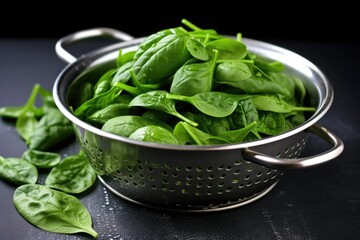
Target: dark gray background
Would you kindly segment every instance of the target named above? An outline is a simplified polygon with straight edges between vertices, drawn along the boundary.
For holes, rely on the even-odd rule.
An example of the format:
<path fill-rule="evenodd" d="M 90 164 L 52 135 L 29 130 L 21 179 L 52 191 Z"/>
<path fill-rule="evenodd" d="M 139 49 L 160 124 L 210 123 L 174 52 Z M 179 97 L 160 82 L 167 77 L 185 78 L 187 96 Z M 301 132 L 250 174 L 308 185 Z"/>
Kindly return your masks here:
<path fill-rule="evenodd" d="M 77 2 L 65 0 L 66 1 L 46 1 L 42 2 L 28 1 L 21 4 L 15 1 L 8 2 L 6 7 L 1 9 L 8 14 L 0 14 L 1 27 L 0 36 L 5 37 L 50 37 L 59 38 L 71 32 L 94 27 L 111 27 L 128 33 L 136 37 L 142 37 L 164 28 L 179 26 L 182 18 L 186 18 L 202 28 L 213 28 L 224 34 L 235 35 L 238 31 L 248 38 L 265 39 L 280 39 L 315 41 L 335 41 L 339 40 L 358 41 L 358 8 L 345 1 L 322 4 L 316 4 L 312 1 L 231 1 L 227 0 L 211 1 L 191 1 L 187 0 L 177 1 L 91 1 Z"/>

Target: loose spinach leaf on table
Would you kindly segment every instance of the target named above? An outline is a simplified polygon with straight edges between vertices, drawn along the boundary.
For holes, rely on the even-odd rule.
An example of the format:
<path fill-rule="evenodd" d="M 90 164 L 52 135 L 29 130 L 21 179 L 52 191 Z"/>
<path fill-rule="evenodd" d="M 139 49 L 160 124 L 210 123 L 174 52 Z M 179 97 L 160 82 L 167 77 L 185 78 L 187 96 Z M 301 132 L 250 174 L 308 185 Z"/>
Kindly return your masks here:
<path fill-rule="evenodd" d="M 48 152 L 31 149 L 28 149 L 23 153 L 21 158 L 33 164 L 38 168 L 51 168 L 55 166 L 60 163 L 61 159 L 61 158 L 60 154 L 53 152 Z"/>
<path fill-rule="evenodd" d="M 10 182 L 14 184 L 19 185 L 30 183 L 34 183 L 37 181 L 38 177 L 38 172 L 35 166 L 31 163 L 22 159 L 18 158 L 4 158 L 0 156 L 0 178 Z"/>
<path fill-rule="evenodd" d="M 16 120 L 16 128 L 19 134 L 25 141 L 29 148 L 39 150 L 46 150 L 51 148 L 67 139 L 74 134 L 72 124 L 57 108 L 54 102 L 51 92 L 41 87 L 41 84 L 35 84 L 32 89 L 30 96 L 27 101 L 23 106 L 12 106 L 0 108 L 0 117 L 11 118 Z M 37 105 L 37 97 L 40 96 L 42 103 Z"/>
<path fill-rule="evenodd" d="M 77 194 L 83 192 L 91 187 L 94 183 L 96 179 L 96 174 L 94 170 L 89 163 L 87 157 L 81 154 L 77 155 L 72 155 L 62 160 L 59 164 L 52 168 L 50 172 L 45 181 L 45 185 L 51 188 L 54 188 L 63 191 L 63 192 Z"/>
<path fill-rule="evenodd" d="M 54 108 L 46 112 L 46 113 L 35 126 L 33 131 L 29 139 L 28 148 L 42 151 L 47 150 L 56 145 L 61 143 L 65 140 L 72 136 L 73 136 L 74 132 L 72 124 L 58 109 Z"/>
<path fill-rule="evenodd" d="M 59 233 L 72 234 L 82 232 L 89 234 L 97 239 L 98 234 L 92 227 L 91 215 L 79 199 L 71 195 L 55 190 L 49 188 L 45 186 L 36 184 L 27 184 L 18 187 L 14 192 L 13 199 L 14 204 L 19 213 L 28 221 L 35 226 L 47 231 Z"/>

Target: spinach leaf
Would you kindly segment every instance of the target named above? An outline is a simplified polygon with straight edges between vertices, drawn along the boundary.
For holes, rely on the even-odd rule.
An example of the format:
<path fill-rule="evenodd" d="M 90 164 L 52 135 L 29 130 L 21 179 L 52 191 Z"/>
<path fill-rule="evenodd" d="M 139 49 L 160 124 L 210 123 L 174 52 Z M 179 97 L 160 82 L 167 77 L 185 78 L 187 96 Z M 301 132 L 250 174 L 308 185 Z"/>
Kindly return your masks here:
<path fill-rule="evenodd" d="M 293 112 L 284 116 L 285 120 L 285 126 L 284 131 L 290 130 L 298 126 L 304 122 L 305 122 L 306 119 L 304 113 L 305 112 Z"/>
<path fill-rule="evenodd" d="M 132 69 L 134 61 L 131 61 L 124 64 L 117 69 L 114 76 L 113 77 L 111 83 L 112 86 L 119 82 L 123 83 L 127 83 L 130 79 L 131 77 L 130 70 Z"/>
<path fill-rule="evenodd" d="M 256 128 L 258 132 L 263 133 L 267 135 L 276 135 L 282 133 L 285 129 L 285 120 L 283 114 L 279 113 L 269 112 L 263 111 L 259 111 L 259 120 L 258 125 Z"/>
<path fill-rule="evenodd" d="M 247 46 L 241 42 L 231 38 L 224 38 L 226 37 L 219 39 L 212 41 L 211 41 L 206 45 L 206 49 L 211 53 L 214 49 L 215 50 L 219 51 L 219 54 L 218 59 L 240 59 L 244 58 L 247 54 Z"/>
<path fill-rule="evenodd" d="M 237 93 L 238 92 L 252 94 L 273 93 L 286 94 L 281 82 L 276 81 L 272 81 L 264 77 L 260 76 L 253 75 L 253 71 L 248 67 L 248 65 L 240 61 L 225 61 L 217 65 L 214 75 L 214 79 L 215 83 L 220 84 L 225 84 L 233 87 L 238 89 Z"/>
<path fill-rule="evenodd" d="M 170 100 L 172 99 L 181 101 L 185 101 L 191 104 L 195 107 L 200 111 L 210 116 L 217 117 L 224 117 L 228 116 L 233 113 L 237 106 L 239 100 L 248 98 L 251 96 L 229 94 L 221 92 L 203 92 L 190 97 L 181 95 L 169 94 L 166 95 L 166 98 Z"/>
<path fill-rule="evenodd" d="M 136 60 L 146 51 L 150 48 L 157 44 L 160 40 L 169 35 L 180 34 L 178 33 L 183 33 L 183 30 L 180 28 L 170 28 L 168 29 L 164 29 L 152 34 L 145 38 L 145 40 L 140 43 L 139 47 L 136 51 L 134 55 L 133 59 Z"/>
<path fill-rule="evenodd" d="M 14 184 L 19 185 L 30 183 L 34 183 L 37 181 L 38 177 L 38 172 L 35 166 L 32 164 L 26 161 L 19 158 L 4 158 L 0 155 L 0 178 L 8 181 Z"/>
<path fill-rule="evenodd" d="M 200 112 L 198 113 L 188 112 L 184 112 L 183 115 L 188 118 L 195 122 L 199 123 L 198 124 L 197 128 L 206 133 L 208 133 L 215 136 L 230 130 L 230 126 L 229 122 L 226 118 L 222 118 L 212 117 L 208 115 L 204 114 Z"/>
<path fill-rule="evenodd" d="M 217 30 L 211 29 L 203 29 L 197 26 L 188 20 L 186 19 L 182 19 L 181 22 L 183 24 L 192 30 L 188 34 L 194 38 L 220 38 L 220 37 L 216 31 Z M 207 42 L 206 40 L 205 43 Z"/>
<path fill-rule="evenodd" d="M 54 188 L 63 191 L 63 192 L 77 194 L 83 192 L 91 187 L 94 183 L 96 179 L 96 174 L 94 170 L 89 163 L 87 158 L 83 155 L 79 154 L 80 155 L 72 155 L 62 160 L 59 164 L 52 168 L 50 172 L 45 181 L 45 185 L 51 188 Z"/>
<path fill-rule="evenodd" d="M 85 82 L 81 84 L 78 90 L 78 94 L 77 98 L 75 98 L 74 104 L 74 108 L 76 108 L 83 104 L 85 102 L 93 98 L 94 94 L 94 87 L 92 83 L 89 82 Z"/>
<path fill-rule="evenodd" d="M 206 61 L 210 59 L 210 55 L 204 44 L 202 44 L 199 40 L 192 38 L 191 38 L 187 41 L 186 46 L 187 48 L 190 53 L 194 58 L 204 61 Z"/>
<path fill-rule="evenodd" d="M 150 110 L 146 110 L 142 115 L 144 117 L 149 118 L 153 120 L 159 120 L 166 123 L 171 121 L 171 119 L 172 115 L 169 114 L 162 111 L 149 109 Z"/>
<path fill-rule="evenodd" d="M 54 108 L 53 109 L 49 109 L 36 125 L 32 134 L 29 139 L 28 147 L 31 149 L 40 150 L 46 150 L 62 142 L 72 136 L 73 136 L 73 125 L 58 109 Z"/>
<path fill-rule="evenodd" d="M 25 141 L 27 145 L 30 141 L 30 139 L 38 123 L 38 121 L 36 117 L 28 114 L 21 114 L 16 121 L 16 128 L 19 135 L 20 135 Z"/>
<path fill-rule="evenodd" d="M 175 73 L 179 67 L 181 67 L 187 60 L 191 58 L 191 55 L 185 46 L 189 36 L 183 33 L 180 34 L 175 34 L 167 35 L 158 42 L 150 47 L 134 62 L 133 66 L 133 70 L 136 75 L 139 82 L 145 84 L 157 84 L 162 82 L 167 79 Z"/>
<path fill-rule="evenodd" d="M 52 152 L 39 151 L 37 150 L 27 149 L 22 155 L 21 159 L 25 160 L 31 163 L 37 167 L 40 168 L 51 168 L 55 166 L 60 163 L 61 159 L 61 158 L 60 154 Z"/>
<path fill-rule="evenodd" d="M 197 127 L 197 123 L 192 121 L 188 119 L 182 115 L 177 111 L 175 106 L 176 102 L 175 100 L 168 98 L 169 94 L 165 91 L 159 90 L 154 90 L 156 91 L 152 91 L 145 93 L 141 94 L 135 97 L 129 104 L 130 107 L 143 107 L 149 109 L 157 110 L 162 111 L 169 114 L 177 117 L 190 124 Z"/>
<path fill-rule="evenodd" d="M 280 63 L 282 62 L 275 61 L 271 61 L 258 56 L 257 55 L 254 59 L 254 65 L 261 69 L 265 72 L 269 73 L 270 72 L 280 72 L 284 70 L 285 68 L 284 64 Z"/>
<path fill-rule="evenodd" d="M 93 230 L 91 216 L 85 206 L 81 202 L 80 200 L 75 197 L 65 193 L 51 189 L 45 186 L 34 184 L 27 184 L 19 187 L 14 191 L 13 201 L 16 208 L 23 217 L 32 224 L 44 230 L 52 232 L 70 234 L 82 232 L 89 234 L 97 239 L 98 233 Z"/>
<path fill-rule="evenodd" d="M 255 121 L 258 121 L 258 112 L 257 112 L 255 104 L 253 103 L 252 96 L 248 98 L 239 100 L 238 104 L 235 110 L 234 111 L 228 118 L 231 128 L 234 129 L 242 128 Z"/>
<path fill-rule="evenodd" d="M 248 65 L 240 61 L 226 61 L 218 64 L 215 70 L 215 80 L 217 83 L 226 84 L 236 87 L 239 85 L 241 86 L 241 81 L 249 78 L 252 76 L 252 72 L 248 66 Z"/>
<path fill-rule="evenodd" d="M 177 138 L 176 138 L 172 132 L 165 128 L 159 126 L 153 125 L 149 125 L 137 129 L 131 134 L 130 134 L 129 138 L 132 139 L 142 141 L 150 142 L 154 142 L 168 144 L 178 144 Z"/>
<path fill-rule="evenodd" d="M 87 116 L 92 114 L 99 110 L 100 110 L 113 103 L 115 103 L 122 91 L 121 89 L 115 86 L 113 87 L 107 91 L 89 100 L 84 103 L 78 108 L 76 109 L 74 113 L 78 118 L 82 119 L 86 119 Z"/>
<path fill-rule="evenodd" d="M 223 138 L 206 133 L 187 123 L 182 121 L 177 123 L 175 127 L 173 132 L 177 139 L 180 144 L 184 145 L 189 143 L 195 145 L 202 145 L 221 144 L 225 144 L 230 143 L 229 141 Z"/>
<path fill-rule="evenodd" d="M 293 111 L 310 111 L 312 112 L 316 110 L 314 107 L 299 106 L 295 106 L 274 95 L 253 95 L 253 100 L 255 105 L 258 111 L 259 110 L 268 111 L 280 113 L 289 113 Z"/>
<path fill-rule="evenodd" d="M 257 126 L 257 122 L 253 122 L 243 128 L 238 129 L 225 132 L 217 136 L 228 141 L 232 143 L 236 143 L 243 142 L 244 140 L 251 131 Z"/>
<path fill-rule="evenodd" d="M 109 120 L 103 125 L 101 129 L 104 131 L 111 133 L 116 134 L 120 136 L 128 137 L 136 130 L 142 127 L 148 126 L 149 125 L 153 125 L 160 126 L 172 131 L 171 127 L 170 127 L 166 124 L 156 119 L 152 119 L 140 116 L 124 115 L 126 116 L 120 116 L 113 118 Z"/>
<path fill-rule="evenodd" d="M 117 70 L 115 69 L 110 69 L 102 75 L 95 85 L 94 88 L 94 96 L 97 96 L 111 89 L 111 83 L 115 73 L 116 73 Z"/>
<path fill-rule="evenodd" d="M 127 103 L 113 103 L 115 104 L 111 104 L 104 108 L 99 110 L 92 114 L 85 119 L 93 124 L 102 126 L 106 121 L 112 118 L 123 115 L 127 115 L 131 112 L 129 107 Z"/>
<path fill-rule="evenodd" d="M 172 81 L 170 89 L 170 93 L 181 95 L 191 96 L 203 92 L 207 92 L 212 90 L 214 69 L 215 69 L 218 52 L 217 50 L 214 50 L 214 56 L 212 60 L 208 62 L 199 63 L 195 63 L 187 65 L 180 67 L 176 72 Z"/>
<path fill-rule="evenodd" d="M 123 54 L 122 49 L 119 49 L 119 53 L 117 58 L 116 60 L 116 64 L 118 68 L 127 63 L 133 61 L 135 53 L 137 52 L 135 51 L 131 51 L 124 53 Z"/>
<path fill-rule="evenodd" d="M 0 116 L 10 118 L 18 118 L 22 115 L 37 116 L 42 115 L 42 111 L 39 110 L 36 106 L 36 101 L 39 91 L 41 87 L 40 84 L 35 84 L 27 101 L 23 106 L 11 106 L 1 107 L 0 110 Z"/>

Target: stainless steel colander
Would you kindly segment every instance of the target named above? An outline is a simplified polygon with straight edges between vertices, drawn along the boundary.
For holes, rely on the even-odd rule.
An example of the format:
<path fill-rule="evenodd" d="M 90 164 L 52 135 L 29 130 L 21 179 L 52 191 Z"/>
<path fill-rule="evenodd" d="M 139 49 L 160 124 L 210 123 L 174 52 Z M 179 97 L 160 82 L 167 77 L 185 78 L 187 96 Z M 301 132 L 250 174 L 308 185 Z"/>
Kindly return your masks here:
<path fill-rule="evenodd" d="M 309 117 L 306 122 L 285 133 L 255 141 L 235 144 L 206 146 L 170 145 L 137 141 L 105 132 L 82 121 L 73 115 L 69 107 L 69 99 L 76 97 L 78 85 L 84 81 L 97 81 L 106 70 L 114 66 L 119 48 L 124 52 L 136 49 L 145 38 L 134 39 L 124 32 L 106 28 L 97 28 L 77 32 L 60 39 L 56 45 L 56 51 L 59 57 L 69 63 L 54 82 L 53 93 L 56 104 L 60 110 L 73 124 L 76 137 L 81 148 L 88 157 L 90 163 L 97 172 L 102 183 L 115 194 L 125 199 L 143 206 L 179 211 L 201 212 L 206 211 L 216 211 L 234 208 L 253 202 L 268 193 L 276 184 L 284 171 L 291 169 L 304 168 L 321 164 L 338 157 L 343 150 L 344 146 L 340 138 L 316 123 L 329 109 L 333 100 L 333 89 L 331 84 L 320 70 L 312 63 L 293 52 L 271 44 L 251 39 L 243 39 L 251 52 L 261 55 L 267 58 L 283 62 L 289 73 L 297 75 L 303 80 L 309 95 L 309 103 L 317 108 L 316 112 Z M 120 39 L 122 42 L 103 47 L 76 58 L 64 49 L 67 45 L 91 37 L 110 37 Z M 299 157 L 311 133 L 332 144 L 330 149 L 311 157 Z"/>

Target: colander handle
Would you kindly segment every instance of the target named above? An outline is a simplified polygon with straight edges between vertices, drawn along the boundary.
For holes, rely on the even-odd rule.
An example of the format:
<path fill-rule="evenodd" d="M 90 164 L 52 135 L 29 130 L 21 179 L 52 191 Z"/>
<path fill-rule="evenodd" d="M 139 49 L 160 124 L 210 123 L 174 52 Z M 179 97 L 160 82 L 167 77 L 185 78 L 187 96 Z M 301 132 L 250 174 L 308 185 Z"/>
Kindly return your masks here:
<path fill-rule="evenodd" d="M 308 128 L 309 132 L 319 137 L 333 145 L 333 147 L 326 151 L 313 156 L 306 157 L 294 159 L 282 158 L 277 158 L 263 154 L 259 152 L 247 148 L 243 151 L 243 155 L 246 160 L 252 161 L 269 167 L 283 169 L 290 169 L 305 168 L 317 165 L 326 162 L 335 158 L 341 154 L 344 148 L 343 141 L 337 136 L 325 128 L 319 125 L 315 124 Z"/>
<path fill-rule="evenodd" d="M 68 35 L 58 40 L 55 46 L 55 50 L 59 58 L 68 63 L 70 63 L 75 62 L 77 58 L 75 57 L 67 51 L 66 52 L 65 47 L 74 43 L 84 40 L 92 38 L 101 37 L 116 39 L 124 41 L 128 41 L 133 39 L 134 38 L 130 35 L 121 31 L 109 28 L 95 28 L 91 29 L 88 29 L 76 32 Z"/>

